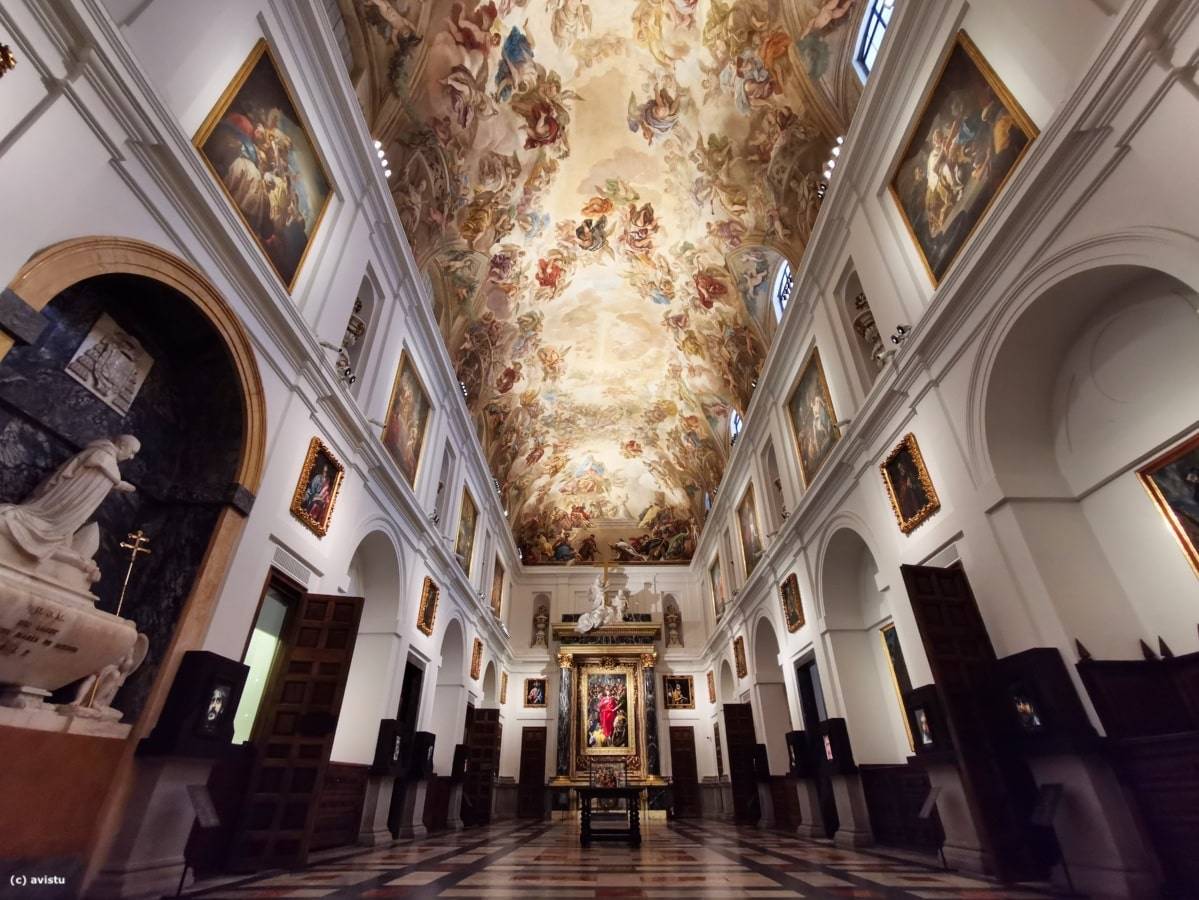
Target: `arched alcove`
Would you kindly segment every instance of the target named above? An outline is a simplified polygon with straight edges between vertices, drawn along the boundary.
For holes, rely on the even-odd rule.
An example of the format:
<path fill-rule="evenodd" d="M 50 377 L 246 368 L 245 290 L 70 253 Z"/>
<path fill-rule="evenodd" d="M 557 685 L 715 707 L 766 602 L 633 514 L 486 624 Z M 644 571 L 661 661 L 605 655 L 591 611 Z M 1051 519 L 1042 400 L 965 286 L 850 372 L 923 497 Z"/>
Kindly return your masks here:
<path fill-rule="evenodd" d="M 991 511 L 999 535 L 1015 552 L 1032 558 L 1034 570 L 1021 576 L 1024 589 L 1056 614 L 1056 624 L 1044 615 L 1036 624 L 1043 640 L 1067 646 L 1077 638 L 1095 655 L 1110 658 L 1137 658 L 1139 637 L 1154 646 L 1159 635 L 1177 652 L 1196 648 L 1194 625 L 1199 589 L 1186 558 L 1135 471 L 1179 441 L 1195 433 L 1199 418 L 1193 390 L 1199 382 L 1199 301 L 1193 289 L 1158 271 L 1136 266 L 1109 266 L 1085 271 L 1062 280 L 1028 304 L 1003 335 L 984 385 L 985 446 L 998 486 L 1008 500 Z"/>
<path fill-rule="evenodd" d="M 732 703 L 737 702 L 737 689 L 732 668 L 727 660 L 722 660 L 720 669 L 719 692 L 719 698 L 720 703 Z"/>
<path fill-rule="evenodd" d="M 785 774 L 789 769 L 789 757 L 785 735 L 791 728 L 790 712 L 783 671 L 779 662 L 780 646 L 774 629 L 767 616 L 762 616 L 753 631 L 753 694 L 755 711 L 758 717 L 758 736 L 767 746 L 771 774 Z"/>
<path fill-rule="evenodd" d="M 365 598 L 331 755 L 334 761 L 365 763 L 373 759 L 379 719 L 394 717 L 395 686 L 390 682 L 401 674 L 392 670 L 396 648 L 402 570 L 395 546 L 386 533 L 375 530 L 364 537 L 357 547 L 350 563 L 348 594 Z"/>
<path fill-rule="evenodd" d="M 482 707 L 487 708 L 498 708 L 498 680 L 494 661 L 489 660 L 485 668 L 482 684 Z"/>
<path fill-rule="evenodd" d="M 434 762 L 435 771 L 441 774 L 448 774 L 452 766 L 454 747 L 461 739 L 467 699 L 467 684 L 465 638 L 461 623 L 456 617 L 448 622 L 440 644 L 440 662 L 437 670 L 432 713 L 429 729 L 436 735 Z"/>
<path fill-rule="evenodd" d="M 819 602 L 823 612 L 828 657 L 832 670 L 824 680 L 826 685 L 837 685 L 856 760 L 860 763 L 902 763 L 912 751 L 887 649 L 882 638 L 882 629 L 892 623 L 888 599 L 878 587 L 878 568 L 875 557 L 861 536 L 850 528 L 841 528 L 832 535 L 824 552 Z"/>

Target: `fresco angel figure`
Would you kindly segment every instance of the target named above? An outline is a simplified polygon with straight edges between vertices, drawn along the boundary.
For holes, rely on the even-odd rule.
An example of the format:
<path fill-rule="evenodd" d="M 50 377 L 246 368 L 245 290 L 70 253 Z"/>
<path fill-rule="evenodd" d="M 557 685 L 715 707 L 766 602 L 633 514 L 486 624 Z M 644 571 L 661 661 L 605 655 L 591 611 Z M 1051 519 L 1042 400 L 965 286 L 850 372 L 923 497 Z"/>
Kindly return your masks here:
<path fill-rule="evenodd" d="M 639 207 L 633 204 L 628 207 L 625 228 L 620 239 L 635 255 L 648 256 L 653 250 L 653 236 L 660 229 L 656 220 L 652 204 L 646 203 Z"/>
<path fill-rule="evenodd" d="M 608 244 L 606 232 L 607 226 L 607 216 L 601 216 L 597 219 L 586 218 L 575 230 L 575 238 L 581 249 L 591 252 L 606 251 L 611 255 L 611 249 Z"/>
<path fill-rule="evenodd" d="M 671 132 L 679 122 L 681 100 L 677 86 L 666 82 L 654 86 L 652 97 L 639 104 L 634 94 L 630 92 L 627 115 L 629 130 L 634 133 L 640 132 L 651 147 L 655 137 L 663 137 Z"/>

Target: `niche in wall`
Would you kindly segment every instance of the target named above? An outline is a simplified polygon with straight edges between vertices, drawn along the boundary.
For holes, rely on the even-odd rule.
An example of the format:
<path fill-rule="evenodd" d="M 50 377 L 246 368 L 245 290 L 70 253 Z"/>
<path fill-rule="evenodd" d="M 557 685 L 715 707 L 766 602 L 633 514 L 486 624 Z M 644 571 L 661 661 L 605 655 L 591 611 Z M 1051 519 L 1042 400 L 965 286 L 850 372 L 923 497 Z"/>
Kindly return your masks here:
<path fill-rule="evenodd" d="M 763 492 L 765 503 L 765 512 L 768 536 L 777 532 L 781 527 L 787 513 L 780 471 L 773 441 L 771 439 L 761 457 L 762 467 L 767 479 Z"/>
<path fill-rule="evenodd" d="M 368 349 L 374 331 L 377 306 L 375 291 L 369 273 L 363 278 L 351 310 L 340 345 L 339 360 L 339 369 L 348 368 L 357 376 L 357 380 L 349 387 L 351 391 L 356 397 L 364 376 L 363 366 L 368 356 Z"/>
<path fill-rule="evenodd" d="M 868 391 L 886 362 L 882 355 L 885 348 L 868 299 L 852 263 L 838 296 L 838 302 L 856 372 L 864 390 Z"/>

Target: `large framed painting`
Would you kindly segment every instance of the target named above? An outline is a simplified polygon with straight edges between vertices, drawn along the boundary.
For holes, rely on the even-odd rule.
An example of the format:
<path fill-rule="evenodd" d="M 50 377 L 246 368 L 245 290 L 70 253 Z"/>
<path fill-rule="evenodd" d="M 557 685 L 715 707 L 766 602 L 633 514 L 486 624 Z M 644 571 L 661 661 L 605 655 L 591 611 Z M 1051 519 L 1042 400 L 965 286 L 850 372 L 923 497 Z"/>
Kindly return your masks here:
<path fill-rule="evenodd" d="M 801 471 L 805 486 L 809 486 L 841 435 L 818 348 L 814 346 L 801 370 L 800 376 L 788 402 L 788 413 L 797 447 Z"/>
<path fill-rule="evenodd" d="M 788 632 L 793 633 L 799 630 L 805 624 L 805 620 L 802 607 L 797 577 L 795 573 L 791 573 L 780 586 L 780 595 L 784 619 Z"/>
<path fill-rule="evenodd" d="M 914 434 L 908 433 L 892 451 L 880 466 L 882 476 L 899 529 L 907 535 L 940 509 L 940 502 L 924 462 Z"/>
<path fill-rule="evenodd" d="M 737 509 L 737 517 L 746 576 L 747 580 L 753 571 L 762 554 L 763 550 L 756 508 L 753 484 L 750 483 Z"/>
<path fill-rule="evenodd" d="M 726 601 L 719 554 L 717 554 L 710 567 L 709 572 L 716 620 L 720 619 L 725 609 Z"/>
<path fill-rule="evenodd" d="M 195 135 L 194 144 L 289 292 L 293 287 L 333 192 L 332 183 L 320 159 L 320 155 L 265 40 L 260 40 Z"/>
<path fill-rule="evenodd" d="M 675 709 L 695 709 L 695 702 L 693 676 L 663 676 L 663 684 L 664 708 L 668 710 Z"/>
<path fill-rule="evenodd" d="M 1167 452 L 1138 471 L 1138 477 L 1170 525 L 1196 573 L 1199 574 L 1199 433 L 1181 445 Z"/>
<path fill-rule="evenodd" d="M 431 636 L 433 633 L 439 599 L 439 590 L 431 578 L 426 576 L 424 580 L 417 618 L 417 628 L 426 635 Z"/>
<path fill-rule="evenodd" d="M 290 513 L 319 537 L 324 537 L 328 531 L 334 507 L 344 476 L 344 467 L 318 437 L 313 437 L 310 442 L 290 506 Z"/>
<path fill-rule="evenodd" d="M 389 453 L 411 485 L 415 486 L 426 429 L 431 408 L 429 399 L 408 353 L 404 349 L 397 371 L 387 412 L 382 440 Z"/>
<path fill-rule="evenodd" d="M 505 568 L 497 555 L 494 566 L 490 600 L 492 612 L 497 619 L 501 614 L 503 591 L 505 575 Z"/>
<path fill-rule="evenodd" d="M 964 31 L 958 33 L 922 110 L 889 187 L 934 285 L 938 283 L 987 211 L 1038 132 L 1032 121 L 1011 95 Z"/>
<path fill-rule="evenodd" d="M 527 678 L 524 683 L 524 708 L 546 708 L 546 678 Z"/>
<path fill-rule="evenodd" d="M 633 665 L 605 665 L 583 666 L 579 671 L 577 707 L 579 723 L 578 746 L 580 754 L 585 757 L 622 756 L 636 756 L 638 752 L 637 705 L 637 673 Z"/>
<path fill-rule="evenodd" d="M 748 674 L 744 640 L 743 636 L 737 636 L 733 642 L 733 648 L 736 673 L 739 678 L 746 678 Z"/>
<path fill-rule="evenodd" d="M 475 638 L 473 642 L 470 672 L 470 677 L 474 680 L 480 679 L 483 648 L 483 643 L 479 638 Z"/>
<path fill-rule="evenodd" d="M 455 552 L 464 571 L 470 577 L 477 522 L 477 508 L 468 490 L 464 486 L 455 548 Z"/>

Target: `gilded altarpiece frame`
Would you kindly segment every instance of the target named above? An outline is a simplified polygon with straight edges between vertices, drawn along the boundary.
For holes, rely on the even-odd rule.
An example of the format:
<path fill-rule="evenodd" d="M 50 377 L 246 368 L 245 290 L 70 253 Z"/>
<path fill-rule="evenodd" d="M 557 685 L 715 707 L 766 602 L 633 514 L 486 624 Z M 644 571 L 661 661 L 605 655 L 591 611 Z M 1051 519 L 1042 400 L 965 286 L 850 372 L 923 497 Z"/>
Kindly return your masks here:
<path fill-rule="evenodd" d="M 643 713 L 641 690 L 642 673 L 640 663 L 609 658 L 580 658 L 576 656 L 574 717 L 575 767 L 577 774 L 585 774 L 591 760 L 611 762 L 623 757 L 630 774 L 639 774 L 643 769 L 640 747 Z M 625 692 L 624 705 L 625 737 L 620 746 L 602 746 L 591 740 L 593 720 L 600 717 L 601 713 L 591 695 L 594 689 L 607 690 L 622 680 Z M 618 725 L 620 713 L 618 709 L 615 713 Z"/>

